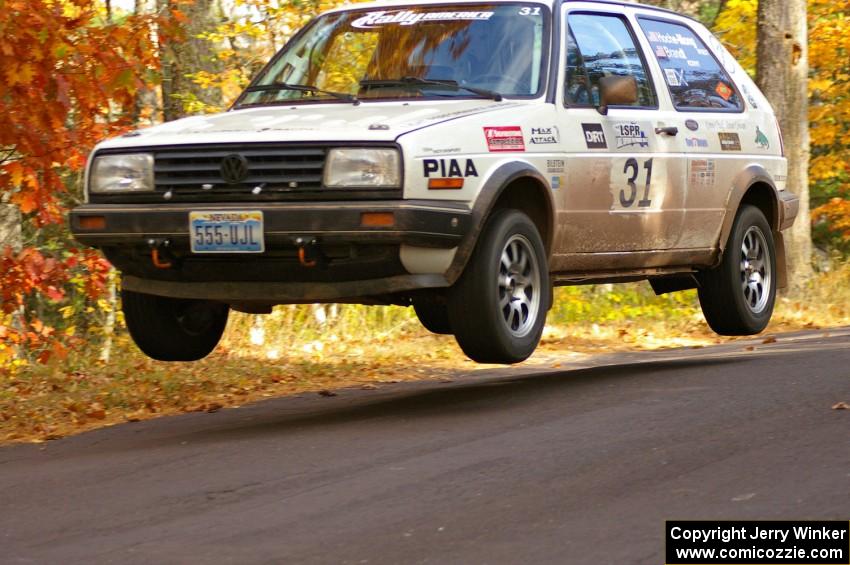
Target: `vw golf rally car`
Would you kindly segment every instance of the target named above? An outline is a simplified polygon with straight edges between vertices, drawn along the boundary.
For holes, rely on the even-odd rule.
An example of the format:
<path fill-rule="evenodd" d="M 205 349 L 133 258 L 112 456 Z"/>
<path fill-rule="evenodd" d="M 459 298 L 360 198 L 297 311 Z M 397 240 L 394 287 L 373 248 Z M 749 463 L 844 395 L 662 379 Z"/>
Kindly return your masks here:
<path fill-rule="evenodd" d="M 398 2 L 350 6 L 325 13 L 304 27 L 268 64 L 226 113 L 181 119 L 103 142 L 90 155 L 86 181 L 87 202 L 70 212 L 71 227 L 78 240 L 101 249 L 123 275 L 123 309 L 130 334 L 145 353 L 160 360 L 196 360 L 208 354 L 218 342 L 230 310 L 267 314 L 275 304 L 323 302 L 412 305 L 426 329 L 455 336 L 464 353 L 476 361 L 508 363 L 525 360 L 537 346 L 556 285 L 649 280 L 657 294 L 697 287 L 704 315 L 716 333 L 754 334 L 766 327 L 785 274 L 782 232 L 794 222 L 799 200 L 785 189 L 786 164 L 780 132 L 768 101 L 715 37 L 696 21 L 658 8 L 608 1 L 515 1 Z"/>

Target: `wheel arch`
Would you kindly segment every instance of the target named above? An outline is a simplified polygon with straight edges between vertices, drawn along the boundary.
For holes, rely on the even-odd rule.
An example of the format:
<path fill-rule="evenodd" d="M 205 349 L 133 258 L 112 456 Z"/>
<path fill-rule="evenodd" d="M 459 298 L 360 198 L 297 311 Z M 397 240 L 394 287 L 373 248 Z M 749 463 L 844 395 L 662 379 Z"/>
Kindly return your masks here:
<path fill-rule="evenodd" d="M 527 163 L 514 161 L 500 165 L 487 179 L 479 193 L 472 210 L 473 228 L 462 240 L 452 263 L 445 275 L 449 284 L 453 284 L 463 271 L 474 249 L 486 221 L 495 210 L 510 208 L 520 210 L 526 213 L 536 225 L 544 244 L 547 256 L 551 256 L 553 245 L 555 225 L 555 206 L 551 192 L 545 179 L 534 167 Z"/>
<path fill-rule="evenodd" d="M 761 210 L 768 222 L 774 239 L 777 263 L 776 270 L 778 288 L 785 288 L 787 284 L 787 268 L 785 254 L 784 238 L 781 232 L 783 225 L 783 210 L 780 204 L 780 196 L 770 175 L 763 166 L 754 164 L 749 166 L 738 174 L 735 179 L 726 206 L 727 211 L 722 225 L 718 243 L 718 262 L 726 248 L 738 210 L 744 205 L 752 205 Z"/>

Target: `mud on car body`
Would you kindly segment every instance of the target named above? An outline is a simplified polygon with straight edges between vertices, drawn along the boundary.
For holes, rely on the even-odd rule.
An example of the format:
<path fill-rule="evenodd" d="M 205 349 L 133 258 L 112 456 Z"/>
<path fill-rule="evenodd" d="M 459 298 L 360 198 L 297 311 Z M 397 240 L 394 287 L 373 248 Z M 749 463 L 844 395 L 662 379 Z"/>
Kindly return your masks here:
<path fill-rule="evenodd" d="M 209 354 L 220 338 L 230 309 L 261 314 L 282 303 L 333 302 L 411 305 L 430 331 L 453 335 L 472 360 L 509 363 L 526 359 L 537 346 L 556 285 L 649 280 L 658 294 L 696 287 L 708 324 L 722 334 L 752 334 L 764 329 L 785 276 L 782 231 L 792 225 L 798 199 L 785 190 L 786 166 L 780 133 L 767 100 L 719 42 L 698 22 L 662 9 L 614 2 L 500 2 L 400 2 L 348 7 L 326 13 L 307 25 L 278 53 L 226 113 L 182 119 L 106 141 L 95 148 L 87 170 L 87 203 L 71 211 L 70 225 L 78 240 L 101 249 L 123 275 L 123 308 L 130 333 L 144 353 L 162 360 L 194 360 Z"/>

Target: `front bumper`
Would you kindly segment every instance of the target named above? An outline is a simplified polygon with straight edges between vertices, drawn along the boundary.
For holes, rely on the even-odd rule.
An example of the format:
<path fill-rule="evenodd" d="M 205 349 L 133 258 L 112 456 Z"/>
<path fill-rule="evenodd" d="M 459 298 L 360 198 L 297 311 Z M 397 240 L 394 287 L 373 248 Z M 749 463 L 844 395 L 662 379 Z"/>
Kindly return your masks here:
<path fill-rule="evenodd" d="M 450 250 L 457 247 L 472 227 L 472 213 L 465 204 L 449 202 L 398 200 L 393 201 L 297 203 L 156 204 L 86 204 L 71 211 L 69 221 L 72 233 L 82 243 L 100 248 L 115 267 L 122 271 L 125 288 L 167 296 L 235 301 L 240 300 L 282 302 L 326 300 L 390 294 L 403 291 L 448 285 L 441 273 L 423 276 L 410 274 L 401 262 L 401 246 Z M 265 249 L 263 253 L 194 254 L 190 251 L 189 213 L 193 211 L 263 211 Z M 393 213 L 392 226 L 364 226 L 363 214 Z M 85 228 L 93 224 L 103 224 L 97 228 Z"/>
<path fill-rule="evenodd" d="M 85 204 L 70 211 L 70 228 L 76 239 L 87 245 L 103 248 L 108 247 L 146 246 L 150 240 L 168 240 L 170 249 L 177 251 L 189 249 L 189 212 L 196 211 L 260 210 L 264 216 L 266 249 L 270 249 L 292 246 L 295 240 L 313 238 L 329 244 L 404 244 L 428 247 L 454 248 L 470 229 L 471 212 L 466 205 L 456 203 L 406 200 L 402 201 L 284 203 L 156 204 Z M 363 214 L 392 212 L 394 219 L 393 225 L 373 227 L 363 225 Z M 99 216 L 104 217 L 104 228 L 85 228 L 81 220 Z"/>

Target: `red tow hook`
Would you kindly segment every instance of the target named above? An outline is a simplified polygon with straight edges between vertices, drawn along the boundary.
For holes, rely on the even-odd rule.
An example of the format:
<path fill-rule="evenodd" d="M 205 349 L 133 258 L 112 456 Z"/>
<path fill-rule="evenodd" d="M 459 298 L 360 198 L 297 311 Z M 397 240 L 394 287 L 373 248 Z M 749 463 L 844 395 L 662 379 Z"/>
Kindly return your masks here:
<path fill-rule="evenodd" d="M 151 249 L 151 258 L 154 266 L 159 269 L 170 269 L 173 265 L 172 261 L 161 257 L 160 248 L 166 248 L 170 245 L 170 241 L 168 239 L 162 240 L 151 239 L 147 241 Z"/>
<path fill-rule="evenodd" d="M 297 247 L 297 255 L 299 262 L 303 267 L 310 268 L 316 267 L 320 263 L 325 264 L 323 255 L 318 247 L 317 239 L 305 240 L 299 237 L 294 242 Z"/>

